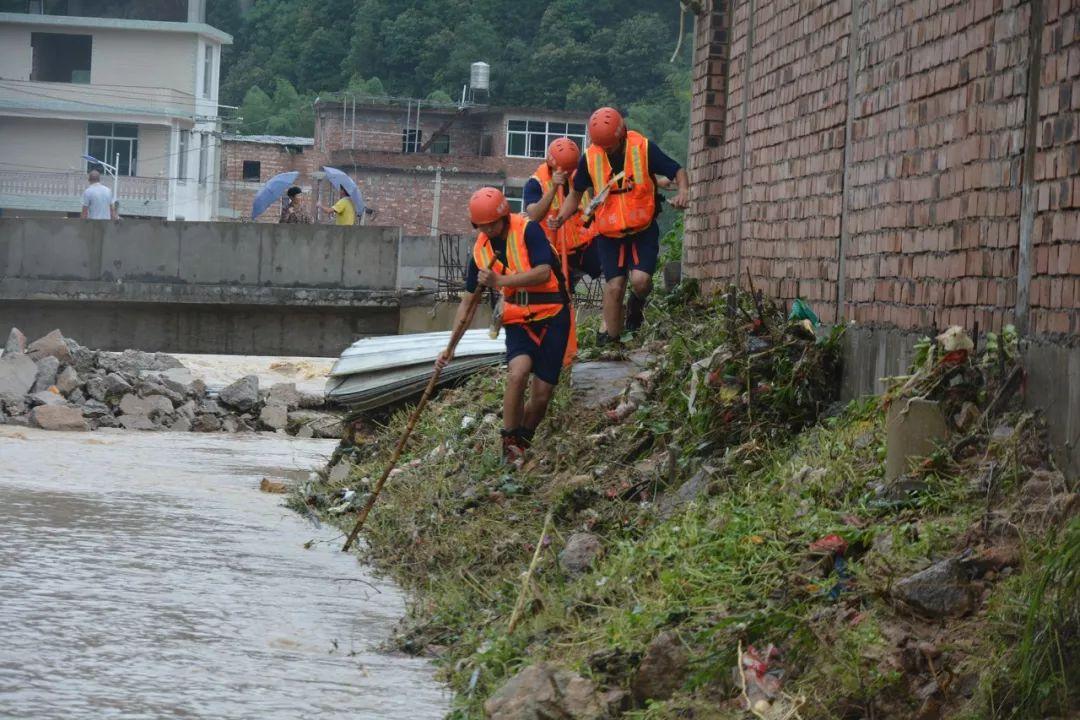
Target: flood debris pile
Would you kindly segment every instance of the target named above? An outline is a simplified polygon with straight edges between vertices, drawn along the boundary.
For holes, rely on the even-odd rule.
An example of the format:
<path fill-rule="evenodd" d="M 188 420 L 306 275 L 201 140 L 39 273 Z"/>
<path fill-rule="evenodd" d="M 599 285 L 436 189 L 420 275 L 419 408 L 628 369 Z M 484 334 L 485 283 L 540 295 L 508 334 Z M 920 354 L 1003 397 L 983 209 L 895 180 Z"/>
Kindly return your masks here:
<path fill-rule="evenodd" d="M 648 308 L 651 331 L 628 354 L 652 356 L 610 406 L 583 405 L 563 386 L 523 468 L 511 473 L 499 465 L 498 440 L 501 376 L 491 371 L 439 396 L 418 426 L 400 465 L 366 524 L 364 553 L 411 591 L 414 602 L 396 640 L 402 649 L 434 656 L 457 695 L 451 718 L 818 718 L 1063 717 L 1076 709 L 1080 628 L 1080 526 L 1076 489 L 1052 463 L 1041 418 L 1020 409 L 1020 393 L 1006 390 L 1020 358 L 1011 330 L 957 355 L 946 337 L 927 341 L 910 376 L 895 380 L 888 398 L 836 403 L 840 330 L 822 330 L 802 308 L 785 309 L 744 292 L 705 298 L 686 285 Z M 348 527 L 406 423 L 404 410 L 382 427 L 351 424 L 325 479 L 296 489 L 289 501 L 299 510 L 320 513 Z M 908 403 L 938 402 L 944 428 L 923 454 L 904 454 L 895 478 L 887 478 L 891 416 Z"/>
<path fill-rule="evenodd" d="M 322 411 L 323 398 L 299 392 L 293 383 L 280 383 L 261 390 L 257 376 L 249 375 L 213 393 L 176 358 L 166 354 L 126 350 L 118 354 L 85 348 L 56 330 L 28 344 L 24 335 L 15 327 L 10 331 L 0 362 L 0 424 L 31 426 L 49 430 L 90 430 L 101 428 L 211 432 L 279 431 L 307 437 L 339 438 L 342 426 L 338 414 Z"/>

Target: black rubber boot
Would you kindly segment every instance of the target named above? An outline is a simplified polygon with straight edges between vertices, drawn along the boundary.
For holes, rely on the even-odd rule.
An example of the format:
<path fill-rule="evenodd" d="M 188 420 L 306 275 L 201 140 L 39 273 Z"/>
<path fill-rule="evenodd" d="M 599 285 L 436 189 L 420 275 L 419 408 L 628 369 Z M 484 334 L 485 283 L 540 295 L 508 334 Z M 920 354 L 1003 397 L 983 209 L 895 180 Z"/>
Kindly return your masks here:
<path fill-rule="evenodd" d="M 627 301 L 625 327 L 627 331 L 632 332 L 639 330 L 644 320 L 644 310 L 647 300 L 639 297 L 632 290 Z"/>
<path fill-rule="evenodd" d="M 597 347 L 603 347 L 608 345 L 613 342 L 613 338 L 605 331 L 597 331 L 596 342 Z"/>
<path fill-rule="evenodd" d="M 531 429 L 521 425 L 516 431 L 518 437 L 521 445 L 525 449 L 531 448 L 531 444 L 536 432 L 535 428 Z"/>
<path fill-rule="evenodd" d="M 518 430 L 506 430 L 501 430 L 502 442 L 502 459 L 504 464 L 516 466 L 520 464 L 524 456 L 526 447 L 523 443 Z"/>

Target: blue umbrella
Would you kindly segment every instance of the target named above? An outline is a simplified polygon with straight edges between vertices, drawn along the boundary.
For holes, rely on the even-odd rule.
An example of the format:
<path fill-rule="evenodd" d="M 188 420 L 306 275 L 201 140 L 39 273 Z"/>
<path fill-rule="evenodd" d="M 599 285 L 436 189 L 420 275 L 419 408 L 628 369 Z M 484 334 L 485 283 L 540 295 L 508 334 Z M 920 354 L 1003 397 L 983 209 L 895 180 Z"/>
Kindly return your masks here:
<path fill-rule="evenodd" d="M 365 206 L 359 189 L 351 177 L 342 171 L 331 167 L 323 167 L 327 180 L 332 184 L 335 189 L 344 188 L 348 194 L 353 204 L 358 217 L 363 216 Z"/>
<path fill-rule="evenodd" d="M 299 175 L 298 171 L 294 171 L 279 174 L 270 179 L 254 198 L 252 209 L 252 219 L 256 218 L 281 197 L 294 182 Z"/>

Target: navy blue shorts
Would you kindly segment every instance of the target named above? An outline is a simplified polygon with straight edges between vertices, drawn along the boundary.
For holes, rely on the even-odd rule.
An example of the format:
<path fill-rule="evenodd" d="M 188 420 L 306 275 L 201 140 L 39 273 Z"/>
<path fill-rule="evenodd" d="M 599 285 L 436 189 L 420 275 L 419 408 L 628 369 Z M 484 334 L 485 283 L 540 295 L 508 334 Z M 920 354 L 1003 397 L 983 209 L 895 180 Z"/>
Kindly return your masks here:
<path fill-rule="evenodd" d="M 598 246 L 598 242 L 595 240 L 587 246 L 585 250 L 571 253 L 568 257 L 568 262 L 572 275 L 578 275 L 585 274 L 594 279 L 600 278 L 602 271 L 600 255 Z"/>
<path fill-rule="evenodd" d="M 632 268 L 651 275 L 655 272 L 659 251 L 659 230 L 655 220 L 650 226 L 638 233 L 619 238 L 609 238 L 599 234 L 592 243 L 598 247 L 603 273 L 605 280 L 627 276 Z"/>
<path fill-rule="evenodd" d="M 533 334 L 541 339 L 538 345 L 523 324 L 513 324 L 504 326 L 506 346 L 507 350 L 506 357 L 507 363 L 520 355 L 528 355 L 532 360 L 532 373 L 541 380 L 552 385 L 557 384 L 561 371 L 571 326 L 569 306 L 564 306 L 563 310 L 557 315 L 549 319 L 526 324 Z"/>

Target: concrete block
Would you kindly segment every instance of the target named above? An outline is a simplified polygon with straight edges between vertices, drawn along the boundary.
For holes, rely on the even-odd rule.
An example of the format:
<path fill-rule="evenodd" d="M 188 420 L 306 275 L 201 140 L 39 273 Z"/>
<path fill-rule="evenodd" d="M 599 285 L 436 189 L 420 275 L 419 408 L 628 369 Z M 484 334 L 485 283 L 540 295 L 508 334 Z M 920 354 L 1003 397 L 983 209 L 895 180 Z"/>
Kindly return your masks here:
<path fill-rule="evenodd" d="M 946 439 L 948 432 L 944 417 L 937 402 L 917 399 L 895 401 L 889 408 L 886 424 L 887 442 L 885 481 L 890 482 L 907 473 L 911 460 L 929 455 Z"/>
<path fill-rule="evenodd" d="M 125 221 L 111 224 L 108 232 L 104 235 L 101 257 L 101 278 L 108 280 L 153 281 L 175 282 L 179 280 L 179 257 L 181 225 L 148 220 L 139 222 Z"/>
<path fill-rule="evenodd" d="M 187 223 L 185 232 L 180 236 L 179 277 L 186 282 L 200 284 L 227 284 L 254 285 L 259 283 L 259 260 L 260 240 L 258 234 L 249 230 L 247 225 L 220 223 Z"/>

